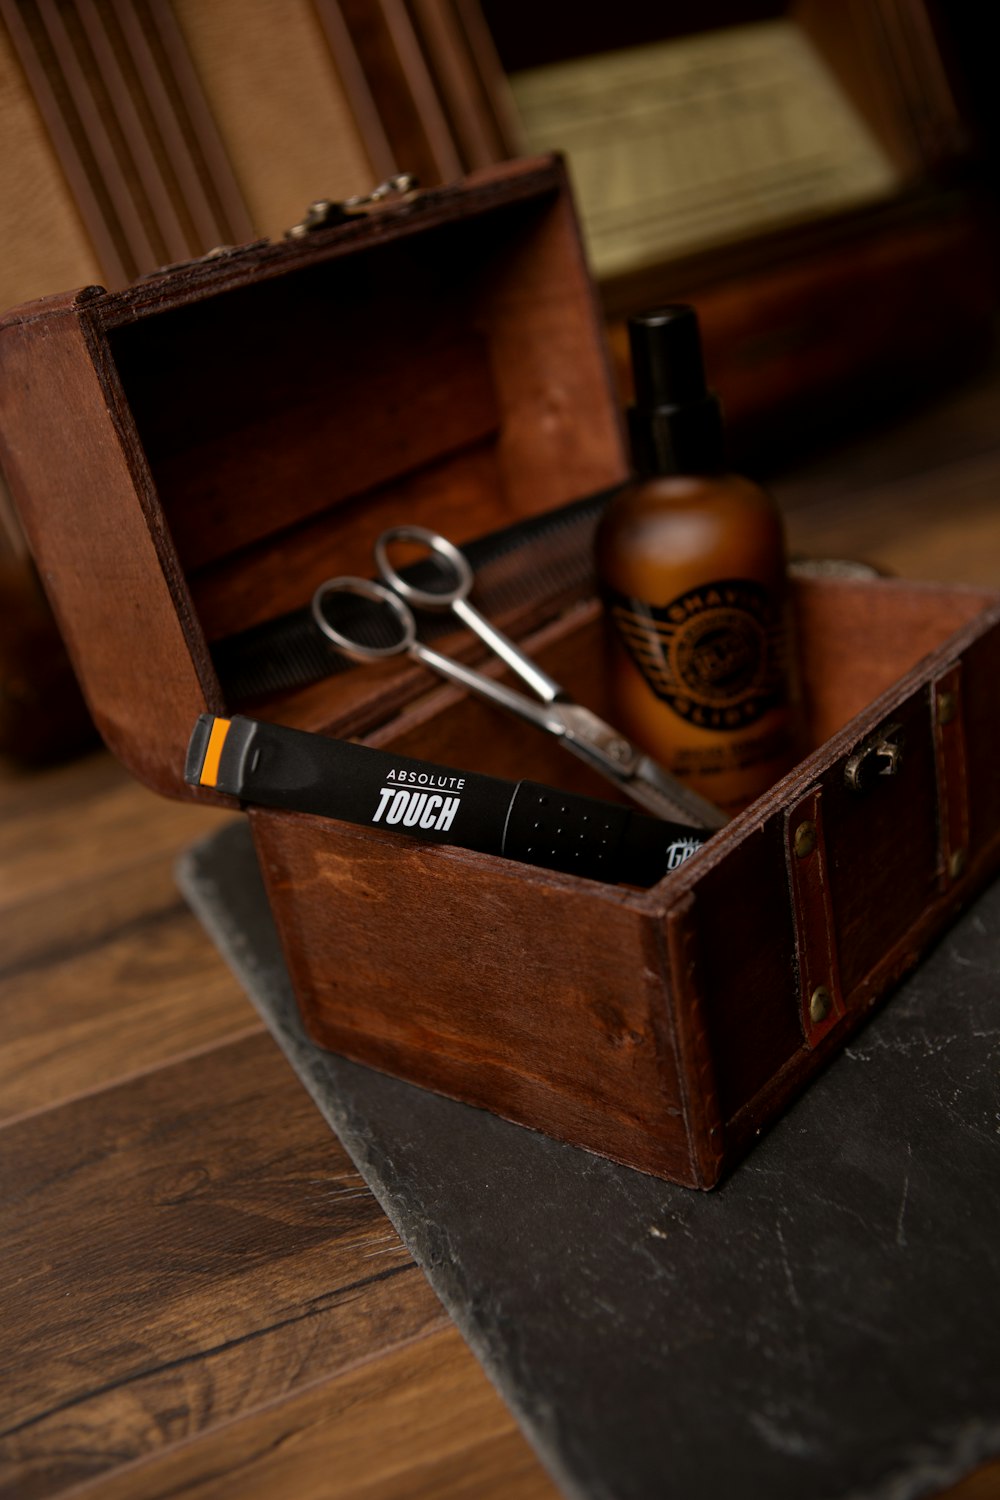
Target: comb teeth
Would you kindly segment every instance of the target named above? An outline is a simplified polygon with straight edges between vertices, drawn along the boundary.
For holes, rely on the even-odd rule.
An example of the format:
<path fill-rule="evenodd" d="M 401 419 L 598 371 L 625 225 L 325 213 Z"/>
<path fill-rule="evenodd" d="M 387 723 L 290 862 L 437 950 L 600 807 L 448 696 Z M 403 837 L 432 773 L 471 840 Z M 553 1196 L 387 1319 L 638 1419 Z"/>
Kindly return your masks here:
<path fill-rule="evenodd" d="M 605 491 L 538 517 L 530 518 L 466 544 L 462 549 L 475 574 L 474 600 L 487 616 L 506 614 L 536 600 L 594 590 L 593 541 L 598 520 L 613 491 Z M 227 704 L 245 704 L 277 692 L 302 687 L 356 667 L 339 653 L 314 624 L 309 607 L 284 614 L 213 644 L 212 658 Z M 365 639 L 374 645 L 389 645 L 397 636 L 381 615 L 359 600 L 357 608 L 359 621 L 364 613 Z M 454 620 L 448 615 L 421 615 L 420 638 L 430 640 L 454 631 Z M 436 573 L 432 564 L 422 561 L 402 571 L 405 578 L 419 587 L 432 590 Z"/>

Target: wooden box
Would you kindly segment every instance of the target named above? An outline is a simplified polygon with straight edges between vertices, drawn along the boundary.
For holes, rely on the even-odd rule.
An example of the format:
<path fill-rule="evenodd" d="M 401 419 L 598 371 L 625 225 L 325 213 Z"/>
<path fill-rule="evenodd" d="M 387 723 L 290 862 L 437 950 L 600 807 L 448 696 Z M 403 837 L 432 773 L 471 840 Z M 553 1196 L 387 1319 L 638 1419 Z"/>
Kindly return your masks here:
<path fill-rule="evenodd" d="M 254 244 L 168 270 L 117 294 L 94 288 L 17 309 L 0 328 L 2 461 L 94 716 L 110 748 L 151 788 L 182 798 L 184 749 L 198 713 L 243 711 L 471 769 L 609 793 L 546 738 L 404 663 L 347 671 L 249 703 L 219 678 L 227 640 L 306 604 L 316 584 L 332 573 L 371 573 L 371 543 L 386 523 L 432 524 L 460 543 L 615 485 L 627 468 L 598 316 L 560 163 L 509 164 L 292 242 Z M 306 1025 L 321 1045 L 685 1185 L 711 1186 L 928 945 L 1000 861 L 1000 780 L 993 769 L 1000 665 L 1000 605 L 990 594 L 925 584 L 800 579 L 795 585 L 813 753 L 690 862 L 647 892 L 615 887 L 298 814 L 251 811 L 254 838 Z M 599 612 L 589 582 L 584 525 L 575 577 L 548 569 L 540 536 L 506 570 L 535 585 L 496 607 L 498 616 L 583 703 L 604 711 Z M 473 659 L 475 643 L 458 635 L 445 644 Z"/>

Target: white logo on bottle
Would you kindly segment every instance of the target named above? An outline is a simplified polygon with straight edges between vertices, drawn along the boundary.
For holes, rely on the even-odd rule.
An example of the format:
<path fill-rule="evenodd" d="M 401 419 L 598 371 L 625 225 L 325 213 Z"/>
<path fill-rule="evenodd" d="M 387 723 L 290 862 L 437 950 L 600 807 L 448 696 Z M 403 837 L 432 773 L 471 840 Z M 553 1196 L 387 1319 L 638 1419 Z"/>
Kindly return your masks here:
<path fill-rule="evenodd" d="M 667 848 L 667 871 L 671 871 L 677 868 L 702 847 L 702 841 L 692 837 L 686 837 L 674 841 Z"/>

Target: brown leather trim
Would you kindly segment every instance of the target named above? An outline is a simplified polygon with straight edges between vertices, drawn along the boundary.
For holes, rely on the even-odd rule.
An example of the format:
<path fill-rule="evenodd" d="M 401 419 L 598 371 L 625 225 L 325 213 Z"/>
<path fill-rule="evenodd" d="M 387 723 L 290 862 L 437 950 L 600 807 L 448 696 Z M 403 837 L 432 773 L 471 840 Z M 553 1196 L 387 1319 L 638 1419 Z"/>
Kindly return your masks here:
<path fill-rule="evenodd" d="M 817 784 L 785 814 L 786 851 L 799 977 L 801 1024 L 806 1045 L 811 1048 L 830 1031 L 845 1011 L 841 988 L 835 923 L 827 872 L 827 857 L 822 815 L 822 788 Z"/>
<path fill-rule="evenodd" d="M 961 878 L 967 868 L 969 845 L 969 813 L 964 716 L 962 694 L 962 663 L 958 660 L 931 682 L 930 688 L 937 786 L 939 843 L 939 876 L 942 888 L 948 888 Z"/>
<path fill-rule="evenodd" d="M 699 1187 L 713 1187 L 721 1174 L 724 1156 L 724 1126 L 703 1003 L 704 987 L 699 975 L 697 934 L 693 916 L 695 897 L 690 894 L 666 914 L 666 944 L 673 994 L 677 1041 L 680 1055 L 682 1088 L 686 1089 L 685 1108 L 690 1148 Z"/>

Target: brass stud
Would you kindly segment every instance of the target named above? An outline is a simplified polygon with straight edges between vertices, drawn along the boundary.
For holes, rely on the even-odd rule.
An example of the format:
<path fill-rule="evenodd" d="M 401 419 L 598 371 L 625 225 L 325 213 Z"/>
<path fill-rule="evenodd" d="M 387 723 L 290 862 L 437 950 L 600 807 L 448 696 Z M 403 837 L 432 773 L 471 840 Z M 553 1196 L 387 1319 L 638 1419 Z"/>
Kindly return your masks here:
<path fill-rule="evenodd" d="M 937 700 L 937 716 L 939 724 L 944 725 L 950 724 L 956 718 L 957 706 L 955 693 L 945 690 L 938 693 Z"/>
<path fill-rule="evenodd" d="M 818 1025 L 828 1017 L 832 1008 L 832 997 L 830 991 L 825 986 L 819 986 L 814 990 L 810 999 L 809 1012 L 811 1020 Z"/>
<path fill-rule="evenodd" d="M 797 857 L 801 859 L 806 857 L 814 851 L 817 845 L 817 833 L 815 824 L 811 821 L 805 820 L 796 827 L 794 834 L 794 851 Z"/>
<path fill-rule="evenodd" d="M 967 862 L 967 851 L 963 848 L 959 848 L 952 853 L 949 862 L 949 874 L 951 879 L 957 879 L 964 873 Z"/>

